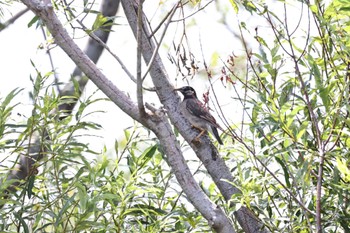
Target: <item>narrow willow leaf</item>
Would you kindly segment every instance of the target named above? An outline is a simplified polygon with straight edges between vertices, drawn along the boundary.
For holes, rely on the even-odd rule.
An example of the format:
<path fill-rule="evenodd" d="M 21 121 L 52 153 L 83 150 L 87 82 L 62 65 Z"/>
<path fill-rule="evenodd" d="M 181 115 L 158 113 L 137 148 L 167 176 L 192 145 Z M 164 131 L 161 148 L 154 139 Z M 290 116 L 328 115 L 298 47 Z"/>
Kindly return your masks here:
<path fill-rule="evenodd" d="M 154 145 L 146 149 L 140 157 L 139 157 L 137 162 L 140 167 L 142 167 L 152 158 L 155 153 L 157 149 L 157 145 Z"/>
<path fill-rule="evenodd" d="M 29 25 L 27 25 L 29 29 L 34 23 L 39 22 L 37 21 L 41 18 L 39 16 L 35 15 L 28 24 Z"/>
<path fill-rule="evenodd" d="M 28 197 L 29 198 L 31 198 L 34 185 L 35 177 L 34 175 L 33 175 L 29 177 L 27 187 L 27 191 L 26 189 Z"/>
<path fill-rule="evenodd" d="M 17 213 L 19 212 L 14 212 L 14 216 L 18 219 L 22 226 L 22 228 L 20 232 L 28 233 L 30 232 L 29 229 L 28 225 L 27 225 L 25 220 L 22 218 L 22 214 Z"/>
<path fill-rule="evenodd" d="M 287 187 L 291 187 L 291 185 L 289 179 L 290 175 L 289 177 L 289 172 L 287 168 L 287 166 L 284 161 L 280 159 L 280 158 L 276 156 L 275 159 L 281 166 L 284 173 L 284 176 Z"/>
<path fill-rule="evenodd" d="M 78 193 L 74 193 L 68 200 L 66 200 L 64 204 L 60 210 L 57 216 L 54 226 L 57 227 L 60 223 L 61 225 L 61 222 L 65 212 L 67 211 L 69 207 L 71 207 L 73 202 L 74 202 L 75 197 L 77 194 Z M 62 201 L 64 201 L 63 199 Z"/>
<path fill-rule="evenodd" d="M 239 9 L 237 4 L 234 0 L 230 0 L 230 2 L 236 14 L 237 14 Z"/>
<path fill-rule="evenodd" d="M 342 159 L 338 157 L 337 156 L 336 162 L 337 160 L 337 167 L 341 174 L 341 175 L 346 182 L 349 182 L 350 180 L 350 170 L 347 165 L 347 164 L 344 159 Z"/>

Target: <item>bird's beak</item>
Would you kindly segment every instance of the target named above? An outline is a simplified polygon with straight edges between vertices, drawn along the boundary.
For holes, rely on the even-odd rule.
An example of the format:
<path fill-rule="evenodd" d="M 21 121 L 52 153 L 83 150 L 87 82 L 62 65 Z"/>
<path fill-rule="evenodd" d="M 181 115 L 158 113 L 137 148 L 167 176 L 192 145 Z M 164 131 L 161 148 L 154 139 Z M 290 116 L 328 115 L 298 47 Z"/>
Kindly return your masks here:
<path fill-rule="evenodd" d="M 183 89 L 181 88 L 178 88 L 174 89 L 174 91 L 181 91 Z"/>

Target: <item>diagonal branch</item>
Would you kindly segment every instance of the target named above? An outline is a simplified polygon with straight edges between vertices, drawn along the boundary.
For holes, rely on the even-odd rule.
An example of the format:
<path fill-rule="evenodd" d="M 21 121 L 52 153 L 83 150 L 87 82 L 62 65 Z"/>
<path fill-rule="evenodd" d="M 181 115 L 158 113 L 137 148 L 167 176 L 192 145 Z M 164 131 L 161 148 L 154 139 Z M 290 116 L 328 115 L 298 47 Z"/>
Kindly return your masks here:
<path fill-rule="evenodd" d="M 217 150 L 208 137 L 200 138 L 204 142 L 199 145 L 196 145 L 191 142 L 196 135 L 189 124 L 178 111 L 178 102 L 174 104 L 174 100 L 179 98 L 173 91 L 173 87 L 169 80 L 169 79 L 159 55 L 156 55 L 152 67 L 151 65 L 150 73 L 158 95 L 160 100 L 167 110 L 170 119 L 185 139 L 191 146 L 198 157 L 203 163 L 222 194 L 228 202 L 233 194 L 240 194 L 240 190 L 236 187 L 232 185 L 233 178 L 229 169 L 220 157 Z M 252 211 L 245 207 L 242 207 L 234 213 L 244 232 L 268 232 Z M 151 32 L 149 32 L 146 24 L 141 28 L 143 28 L 142 55 L 147 65 L 151 61 L 156 47 L 155 43 L 151 39 Z M 133 1 L 123 0 L 121 2 L 126 16 L 135 36 L 136 36 L 137 22 L 137 14 L 135 10 L 137 6 L 133 5 Z M 215 161 L 212 160 L 213 155 L 219 158 Z"/>
<path fill-rule="evenodd" d="M 13 24 L 13 23 L 27 12 L 29 11 L 29 8 L 26 8 L 20 11 L 10 19 L 3 23 L 0 23 L 0 32 L 5 29 L 10 25 Z"/>
<path fill-rule="evenodd" d="M 122 110 L 134 119 L 140 122 L 145 126 L 152 130 L 158 137 L 168 158 L 169 164 L 173 169 L 178 181 L 183 188 L 186 194 L 196 208 L 199 208 L 204 217 L 209 221 L 209 225 L 215 230 L 219 232 L 235 232 L 232 227 L 231 223 L 222 210 L 209 200 L 192 176 L 190 171 L 182 155 L 180 146 L 176 139 L 171 127 L 165 116 L 161 117 L 154 115 L 143 119 L 139 112 L 136 104 L 132 102 L 130 98 L 120 90 L 111 82 L 103 74 L 89 58 L 79 48 L 69 36 L 67 32 L 55 14 L 51 3 L 44 3 L 39 0 L 22 0 L 31 10 L 41 18 L 54 38 L 56 42 L 64 51 L 77 65 L 81 71 L 85 73 L 96 86 L 102 91 Z M 167 101 L 175 105 L 178 101 L 177 95 L 169 89 L 173 98 Z"/>

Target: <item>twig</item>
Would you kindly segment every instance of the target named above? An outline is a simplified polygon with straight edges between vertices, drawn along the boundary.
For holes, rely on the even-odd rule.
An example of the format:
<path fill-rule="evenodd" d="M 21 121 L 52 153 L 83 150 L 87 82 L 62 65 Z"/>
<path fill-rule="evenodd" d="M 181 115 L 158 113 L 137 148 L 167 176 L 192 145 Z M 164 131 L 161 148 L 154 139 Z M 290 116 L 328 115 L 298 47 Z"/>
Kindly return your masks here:
<path fill-rule="evenodd" d="M 101 39 L 92 32 L 87 34 L 98 43 L 112 55 L 117 61 L 120 65 L 121 67 L 127 75 L 132 81 L 136 83 L 137 82 L 136 79 L 127 68 L 119 57 L 114 53 L 111 50 Z M 83 24 L 81 20 L 76 20 L 83 30 L 87 32 L 88 30 L 88 28 Z M 67 10 L 75 19 L 76 17 L 70 8 L 71 7 L 66 7 Z"/>
<path fill-rule="evenodd" d="M 152 56 L 149 63 L 148 64 L 145 74 L 143 76 L 142 80 L 144 80 L 149 72 L 152 65 L 156 56 L 157 56 L 159 48 L 160 48 L 161 44 L 162 41 L 165 35 L 172 18 L 179 4 L 178 2 L 172 9 L 167 22 L 166 21 L 165 27 L 158 43 L 156 47 L 153 52 Z"/>
<path fill-rule="evenodd" d="M 61 97 L 61 93 L 62 94 L 58 84 L 59 84 L 59 80 L 57 74 L 56 74 L 54 65 L 52 57 L 50 50 L 51 49 L 47 49 L 47 51 L 46 51 L 48 55 L 50 62 L 50 63 L 54 77 L 54 79 L 56 86 L 58 92 Z M 47 39 L 46 34 L 42 25 L 41 28 L 45 42 Z"/>
<path fill-rule="evenodd" d="M 10 19 L 6 21 L 6 22 L 2 24 L 0 22 L 0 31 L 4 30 L 5 29 L 11 24 L 13 23 L 23 15 L 30 10 L 29 9 L 28 7 L 24 9 L 19 12 Z"/>
<path fill-rule="evenodd" d="M 294 51 L 293 44 L 290 42 L 292 41 L 291 36 L 287 23 L 285 26 L 288 43 L 290 47 L 291 52 L 291 56 L 295 65 L 296 75 L 300 81 L 302 93 L 303 93 L 312 124 L 315 130 L 315 136 L 317 144 L 319 156 L 319 165 L 317 178 L 316 195 L 316 233 L 322 233 L 322 225 L 321 221 L 322 221 L 321 215 L 322 209 L 321 203 L 322 189 L 322 184 L 323 168 L 325 155 L 324 146 L 320 129 L 318 125 L 318 121 L 313 109 L 309 95 L 307 91 L 306 85 L 299 69 L 298 60 Z"/>
<path fill-rule="evenodd" d="M 142 21 L 143 15 L 142 17 L 143 12 L 142 8 L 143 2 L 143 0 L 139 0 L 139 4 L 138 4 L 134 6 L 137 6 L 137 34 L 136 38 L 137 42 L 137 81 L 136 83 L 137 87 L 137 98 L 138 108 L 141 116 L 145 116 L 146 114 L 144 106 L 143 99 L 142 86 L 143 80 L 141 77 L 141 70 L 142 66 L 141 62 L 141 58 L 142 52 L 141 54 L 142 46 Z"/>
<path fill-rule="evenodd" d="M 212 0 L 210 1 L 202 7 L 198 9 L 198 10 L 191 14 L 180 19 L 178 19 L 171 22 L 177 22 L 182 21 L 186 19 L 191 17 L 205 8 L 215 0 Z"/>

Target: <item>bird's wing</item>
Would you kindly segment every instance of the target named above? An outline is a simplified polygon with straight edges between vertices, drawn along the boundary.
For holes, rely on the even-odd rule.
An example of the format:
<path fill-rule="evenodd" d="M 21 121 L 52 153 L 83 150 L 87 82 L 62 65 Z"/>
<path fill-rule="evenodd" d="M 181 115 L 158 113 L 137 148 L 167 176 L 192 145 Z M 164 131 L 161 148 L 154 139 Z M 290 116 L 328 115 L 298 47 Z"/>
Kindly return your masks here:
<path fill-rule="evenodd" d="M 211 124 L 217 128 L 221 129 L 221 127 L 217 124 L 215 119 L 205 107 L 198 99 L 189 99 L 186 104 L 186 107 L 187 109 L 191 114 L 207 121 Z"/>

